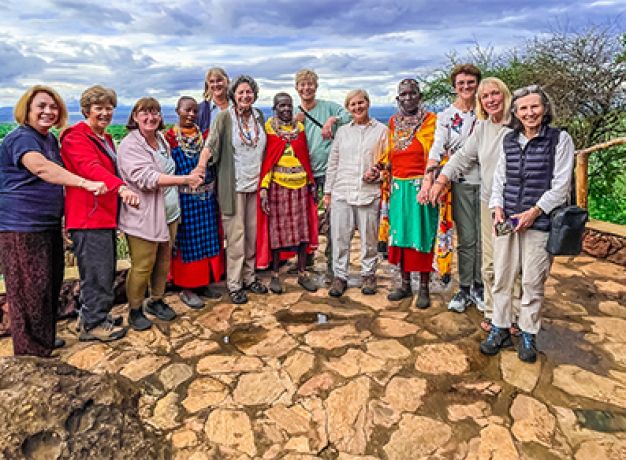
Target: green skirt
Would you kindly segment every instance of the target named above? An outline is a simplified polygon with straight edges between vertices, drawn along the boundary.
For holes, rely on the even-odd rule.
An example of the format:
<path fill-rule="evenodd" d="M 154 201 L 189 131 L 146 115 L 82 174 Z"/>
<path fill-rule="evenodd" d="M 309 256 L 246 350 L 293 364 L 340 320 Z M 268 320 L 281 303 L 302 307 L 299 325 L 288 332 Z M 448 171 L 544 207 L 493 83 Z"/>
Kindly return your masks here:
<path fill-rule="evenodd" d="M 439 216 L 438 207 L 428 204 L 422 205 L 417 202 L 417 194 L 421 187 L 422 178 L 408 179 L 392 178 L 389 202 L 389 246 L 408 248 L 427 253 L 432 251 L 436 236 Z"/>

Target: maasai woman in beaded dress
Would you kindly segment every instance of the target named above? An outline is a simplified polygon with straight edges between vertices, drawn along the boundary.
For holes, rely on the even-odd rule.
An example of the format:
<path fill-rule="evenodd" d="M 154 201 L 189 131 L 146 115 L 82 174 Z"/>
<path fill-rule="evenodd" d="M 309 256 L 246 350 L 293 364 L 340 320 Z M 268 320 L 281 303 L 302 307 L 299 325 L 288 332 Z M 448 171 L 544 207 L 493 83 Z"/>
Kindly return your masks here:
<path fill-rule="evenodd" d="M 425 110 L 418 83 L 415 79 L 406 79 L 399 82 L 397 99 L 399 112 L 392 116 L 389 122 L 390 148 L 386 159 L 391 175 L 389 201 L 389 227 L 388 258 L 390 263 L 400 265 L 402 276 L 402 284 L 388 295 L 389 300 L 399 300 L 412 295 L 410 283 L 410 272 L 420 272 L 420 284 L 416 304 L 416 308 L 426 308 L 430 305 L 429 290 L 429 281 L 433 260 L 433 248 L 437 231 L 438 217 L 438 208 L 428 203 L 422 204 L 417 202 L 417 194 L 420 189 L 430 149 L 433 143 L 436 120 L 436 115 Z"/>
<path fill-rule="evenodd" d="M 206 169 L 204 184 L 195 190 L 185 187 L 179 188 L 181 218 L 177 233 L 170 273 L 174 284 L 183 288 L 179 298 L 191 308 L 201 308 L 205 305 L 199 295 L 211 298 L 219 298 L 219 294 L 209 287 L 211 283 L 219 280 L 223 273 L 223 261 L 220 254 L 221 244 L 218 227 L 218 209 L 215 191 L 215 172 L 213 168 Z M 180 120 L 166 132 L 165 137 L 170 146 L 172 157 L 176 163 L 176 175 L 186 175 L 196 168 L 204 140 L 203 133 L 196 123 L 198 104 L 192 97 L 184 96 L 177 101 L 176 111 Z"/>
<path fill-rule="evenodd" d="M 308 291 L 314 292 L 318 289 L 313 280 L 305 273 L 307 252 L 313 252 L 317 245 L 317 207 L 315 203 L 315 182 L 311 167 L 303 124 L 293 119 L 293 99 L 286 93 L 279 93 L 274 96 L 273 107 L 274 115 L 265 124 L 267 139 L 266 153 L 261 168 L 257 210 L 257 268 L 267 268 L 271 262 L 271 281 L 269 287 L 272 292 L 280 294 L 283 290 L 279 277 L 280 262 L 287 252 L 297 252 L 298 284 Z"/>

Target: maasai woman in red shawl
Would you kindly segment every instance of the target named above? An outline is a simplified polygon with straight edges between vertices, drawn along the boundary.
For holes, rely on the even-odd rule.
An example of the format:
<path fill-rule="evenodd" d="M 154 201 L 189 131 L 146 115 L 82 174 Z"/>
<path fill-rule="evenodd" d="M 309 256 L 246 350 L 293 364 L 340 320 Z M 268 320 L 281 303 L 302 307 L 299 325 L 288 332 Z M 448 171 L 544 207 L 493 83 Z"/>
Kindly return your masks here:
<path fill-rule="evenodd" d="M 283 289 L 278 276 L 280 260 L 296 252 L 298 256 L 298 282 L 306 291 L 315 292 L 318 288 L 313 281 L 305 272 L 306 254 L 315 250 L 318 242 L 317 207 L 314 200 L 314 182 L 304 130 L 304 126 L 293 119 L 293 100 L 287 93 L 278 93 L 274 98 L 274 115 L 265 124 L 267 139 L 266 153 L 261 169 L 259 191 L 257 205 L 257 268 L 267 268 L 271 262 L 272 276 L 269 288 L 273 293 L 281 293 Z"/>

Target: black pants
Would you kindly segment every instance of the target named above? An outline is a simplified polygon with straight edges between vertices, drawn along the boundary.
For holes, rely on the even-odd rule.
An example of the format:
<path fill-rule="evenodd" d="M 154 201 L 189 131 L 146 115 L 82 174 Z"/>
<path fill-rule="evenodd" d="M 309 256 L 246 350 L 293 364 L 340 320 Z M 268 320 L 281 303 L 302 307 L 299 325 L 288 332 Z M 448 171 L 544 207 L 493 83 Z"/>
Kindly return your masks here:
<path fill-rule="evenodd" d="M 83 230 L 71 230 L 70 234 L 74 245 L 74 252 L 77 258 L 80 280 L 80 318 L 87 329 L 94 327 L 104 321 L 111 310 L 114 299 L 114 293 L 113 289 L 116 267 L 116 233 L 114 229 L 87 229 Z"/>

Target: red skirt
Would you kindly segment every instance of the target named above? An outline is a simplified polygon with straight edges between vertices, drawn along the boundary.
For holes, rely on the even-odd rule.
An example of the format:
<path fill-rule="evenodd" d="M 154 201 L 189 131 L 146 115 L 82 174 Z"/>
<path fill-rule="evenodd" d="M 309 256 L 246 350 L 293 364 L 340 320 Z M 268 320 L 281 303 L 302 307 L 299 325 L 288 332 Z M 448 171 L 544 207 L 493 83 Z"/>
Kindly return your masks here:
<path fill-rule="evenodd" d="M 409 248 L 390 246 L 388 249 L 388 261 L 392 264 L 401 266 L 405 272 L 433 272 L 433 262 L 434 252 L 425 253 Z"/>
<path fill-rule="evenodd" d="M 212 282 L 216 282 L 220 280 L 224 272 L 224 253 L 222 249 L 218 255 L 187 263 L 183 263 L 180 251 L 175 258 L 172 258 L 170 268 L 170 275 L 172 283 L 182 288 L 191 289 L 206 286 Z"/>

